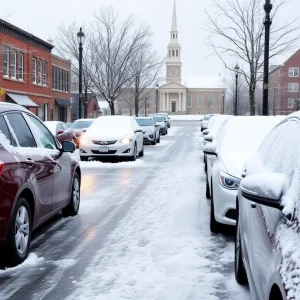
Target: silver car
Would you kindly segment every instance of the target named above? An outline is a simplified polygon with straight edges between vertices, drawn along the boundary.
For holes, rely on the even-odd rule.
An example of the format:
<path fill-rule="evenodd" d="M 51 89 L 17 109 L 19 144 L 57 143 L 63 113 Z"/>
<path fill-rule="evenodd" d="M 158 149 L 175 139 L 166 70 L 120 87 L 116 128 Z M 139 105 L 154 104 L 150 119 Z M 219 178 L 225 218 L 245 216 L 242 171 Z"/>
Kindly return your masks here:
<path fill-rule="evenodd" d="M 168 134 L 168 130 L 167 121 L 164 116 L 160 115 L 154 115 L 153 118 L 156 124 L 160 126 L 160 134 L 164 135 Z"/>
<path fill-rule="evenodd" d="M 151 143 L 152 145 L 156 145 L 156 143 L 160 143 L 160 127 L 159 125 L 155 123 L 154 119 L 151 117 L 137 117 L 136 120 L 138 124 L 143 130 L 144 139 L 144 143 Z"/>
<path fill-rule="evenodd" d="M 164 116 L 164 117 L 167 121 L 167 127 L 170 128 L 171 126 L 170 119 L 171 119 L 168 114 L 169 113 L 155 113 L 154 117 L 155 116 Z"/>
<path fill-rule="evenodd" d="M 138 154 L 141 158 L 144 154 L 143 131 L 139 126 L 134 118 L 129 116 L 104 116 L 96 119 L 93 123 L 87 130 L 85 134 L 80 137 L 79 148 L 81 161 L 86 161 L 91 157 L 97 158 L 112 157 L 117 157 L 132 160 L 130 161 L 135 161 Z"/>

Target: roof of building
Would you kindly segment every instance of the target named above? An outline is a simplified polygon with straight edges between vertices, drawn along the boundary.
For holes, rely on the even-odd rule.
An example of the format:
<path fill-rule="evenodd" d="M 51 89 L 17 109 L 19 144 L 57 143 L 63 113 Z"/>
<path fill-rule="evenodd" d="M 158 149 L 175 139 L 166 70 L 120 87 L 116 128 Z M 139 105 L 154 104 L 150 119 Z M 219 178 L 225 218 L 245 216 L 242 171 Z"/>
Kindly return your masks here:
<path fill-rule="evenodd" d="M 275 67 L 275 65 L 271 65 L 269 69 L 269 73 L 273 73 L 276 70 L 281 67 L 284 67 L 287 62 L 295 55 L 300 51 L 300 49 L 299 49 L 296 51 L 285 60 L 284 63 L 276 65 Z"/>
<path fill-rule="evenodd" d="M 0 19 L 0 32 L 11 36 L 12 37 L 28 43 L 41 48 L 45 50 L 51 51 L 54 47 L 54 46 L 47 42 L 37 37 L 30 33 L 25 31 L 6 21 L 2 19 Z"/>

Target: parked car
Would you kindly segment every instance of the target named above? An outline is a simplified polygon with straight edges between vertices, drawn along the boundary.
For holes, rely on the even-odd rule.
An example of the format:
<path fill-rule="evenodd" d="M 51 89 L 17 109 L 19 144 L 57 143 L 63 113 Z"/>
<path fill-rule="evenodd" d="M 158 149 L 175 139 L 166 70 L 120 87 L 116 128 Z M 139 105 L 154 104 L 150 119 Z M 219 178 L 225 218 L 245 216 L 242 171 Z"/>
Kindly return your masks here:
<path fill-rule="evenodd" d="M 62 210 L 65 216 L 73 216 L 78 213 L 80 201 L 80 182 L 81 172 L 78 164 L 68 152 L 72 152 L 76 149 L 74 143 L 64 140 L 61 145 L 43 123 L 34 115 L 23 107 L 14 104 L 0 103 L 0 222 L 0 243 L 5 255 L 5 262 L 11 266 L 22 263 L 28 256 L 31 240 L 31 232 L 58 212 Z"/>
<path fill-rule="evenodd" d="M 207 135 L 204 138 L 203 142 L 203 146 L 204 146 L 208 143 L 209 143 L 213 142 L 214 138 L 217 134 L 220 129 L 224 126 L 226 122 L 231 116 L 225 115 L 215 115 L 214 117 L 213 115 L 209 123 L 208 129 L 204 130 L 207 131 Z M 204 152 L 204 157 L 205 173 L 207 170 L 207 156 Z M 206 194 L 207 198 L 209 196 L 208 191 L 208 189 L 206 189 L 207 195 Z"/>
<path fill-rule="evenodd" d="M 164 116 L 165 120 L 167 120 L 167 127 L 170 128 L 171 126 L 170 119 L 171 119 L 168 114 L 169 113 L 155 113 L 154 116 L 161 116 L 159 115 Z"/>
<path fill-rule="evenodd" d="M 91 157 L 99 158 L 110 157 L 117 157 L 130 160 L 135 161 L 138 154 L 140 157 L 144 156 L 143 131 L 134 118 L 129 116 L 104 116 L 96 119 L 86 132 L 80 139 L 80 157 L 82 161 L 86 161 Z"/>
<path fill-rule="evenodd" d="M 243 166 L 247 158 L 255 152 L 265 137 L 282 118 L 272 117 L 252 117 L 234 117 L 228 120 L 219 132 L 215 142 L 208 144 L 204 147 L 204 153 L 208 155 L 207 160 L 207 176 L 208 190 L 211 197 L 210 228 L 212 232 L 218 232 L 222 229 L 222 224 L 231 225 L 236 225 L 236 202 L 237 190 L 239 186 L 241 178 Z"/>
<path fill-rule="evenodd" d="M 210 118 L 214 115 L 216 114 L 207 114 L 203 116 L 203 119 L 201 119 L 201 132 L 202 132 L 209 127 L 208 126 L 208 125 Z"/>
<path fill-rule="evenodd" d="M 74 131 L 76 137 L 75 138 L 75 142 L 78 148 L 79 144 L 79 140 L 80 138 L 91 125 L 95 119 L 78 119 L 71 124 L 70 129 L 71 127 Z"/>
<path fill-rule="evenodd" d="M 168 130 L 167 121 L 164 116 L 156 115 L 155 114 L 153 118 L 155 122 L 155 123 L 160 126 L 160 134 L 164 135 L 168 134 Z"/>
<path fill-rule="evenodd" d="M 44 123 L 50 131 L 57 139 L 60 143 L 63 141 L 71 141 L 75 143 L 75 141 L 76 137 L 73 129 L 68 127 L 66 123 L 58 121 L 45 121 Z"/>
<path fill-rule="evenodd" d="M 159 125 L 155 123 L 154 119 L 151 117 L 137 117 L 136 120 L 139 126 L 143 129 L 144 143 L 151 143 L 152 145 L 156 145 L 156 143 L 160 143 L 160 127 Z"/>
<path fill-rule="evenodd" d="M 300 189 L 299 185 L 300 165 L 300 113 L 296 112 L 287 117 L 270 132 L 254 155 L 248 159 L 243 169 L 243 178 L 239 188 L 237 200 L 237 221 L 235 251 L 235 276 L 238 283 L 243 284 L 249 283 L 250 288 L 253 299 L 267 300 L 272 299 L 298 299 L 300 294 L 300 286 L 298 278 L 299 270 L 300 253 L 299 249 Z"/>

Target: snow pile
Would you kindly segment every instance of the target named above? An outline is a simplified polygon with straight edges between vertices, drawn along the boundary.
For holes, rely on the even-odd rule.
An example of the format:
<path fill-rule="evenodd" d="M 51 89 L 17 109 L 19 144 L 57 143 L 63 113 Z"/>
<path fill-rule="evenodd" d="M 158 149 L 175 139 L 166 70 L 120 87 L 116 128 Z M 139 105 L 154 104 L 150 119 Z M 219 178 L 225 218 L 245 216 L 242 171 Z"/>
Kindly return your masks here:
<path fill-rule="evenodd" d="M 108 163 L 96 161 L 80 162 L 81 169 L 82 168 L 90 169 L 93 168 L 102 168 L 100 169 L 112 168 L 116 169 L 117 168 L 123 169 L 124 168 L 134 168 L 143 166 L 145 163 L 145 161 L 140 159 L 138 159 L 134 162 L 124 162 Z"/>
<path fill-rule="evenodd" d="M 32 253 L 30 253 L 27 259 L 21 264 L 15 267 L 4 269 L 6 270 L 0 270 L 0 277 L 1 279 L 1 275 L 11 275 L 18 276 L 20 270 L 21 273 L 22 272 L 28 268 L 35 267 L 39 266 L 44 260 L 44 258 L 43 257 L 39 258 L 36 254 Z"/>
<path fill-rule="evenodd" d="M 177 121 L 175 120 L 180 121 L 200 121 L 203 117 L 203 115 L 170 115 L 171 121 L 172 123 L 172 120 Z"/>

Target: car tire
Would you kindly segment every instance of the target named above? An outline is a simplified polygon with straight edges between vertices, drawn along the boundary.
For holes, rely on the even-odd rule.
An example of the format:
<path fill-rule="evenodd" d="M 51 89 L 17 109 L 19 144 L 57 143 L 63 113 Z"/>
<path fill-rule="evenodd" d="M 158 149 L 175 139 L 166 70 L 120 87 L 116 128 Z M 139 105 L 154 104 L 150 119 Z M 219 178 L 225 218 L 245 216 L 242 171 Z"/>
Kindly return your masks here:
<path fill-rule="evenodd" d="M 235 242 L 235 277 L 237 282 L 242 285 L 246 285 L 248 283 L 247 276 L 244 264 L 242 258 L 242 252 L 240 235 L 238 217 L 238 212 L 237 215 L 236 227 Z"/>
<path fill-rule="evenodd" d="M 160 134 L 158 137 L 157 143 L 160 143 Z"/>
<path fill-rule="evenodd" d="M 143 157 L 144 155 L 144 145 L 142 149 L 143 150 L 139 153 L 139 157 Z"/>
<path fill-rule="evenodd" d="M 156 136 L 153 142 L 151 142 L 152 145 L 156 145 L 157 141 L 156 143 Z"/>
<path fill-rule="evenodd" d="M 74 173 L 74 175 L 72 183 L 72 189 L 69 203 L 62 211 L 63 215 L 66 217 L 73 216 L 77 215 L 79 210 L 80 204 L 80 182 L 79 177 L 77 173 Z"/>
<path fill-rule="evenodd" d="M 134 148 L 134 152 L 132 156 L 130 157 L 130 161 L 136 161 L 137 155 L 137 146 L 135 143 Z"/>
<path fill-rule="evenodd" d="M 213 193 L 213 187 L 211 183 L 211 202 L 210 219 L 210 228 L 211 232 L 215 233 L 219 233 L 221 230 L 221 224 L 215 220 L 214 212 L 214 208 Z"/>
<path fill-rule="evenodd" d="M 207 176 L 206 177 L 206 198 L 209 199 L 211 198 L 209 184 Z"/>
<path fill-rule="evenodd" d="M 8 263 L 8 266 L 15 266 L 22 263 L 27 257 L 29 252 L 31 240 L 32 220 L 31 212 L 30 207 L 28 202 L 25 197 L 20 197 L 17 202 L 15 206 L 11 221 L 7 242 L 5 248 L 6 263 Z M 17 237 L 16 231 L 18 226 L 18 233 L 20 243 L 16 241 Z M 20 231 L 20 224 L 22 227 Z M 20 242 L 23 241 L 23 243 Z"/>
<path fill-rule="evenodd" d="M 80 156 L 80 160 L 84 162 L 89 160 L 89 157 L 85 156 Z"/>
<path fill-rule="evenodd" d="M 168 131 L 167 129 L 165 134 L 168 135 Z"/>

